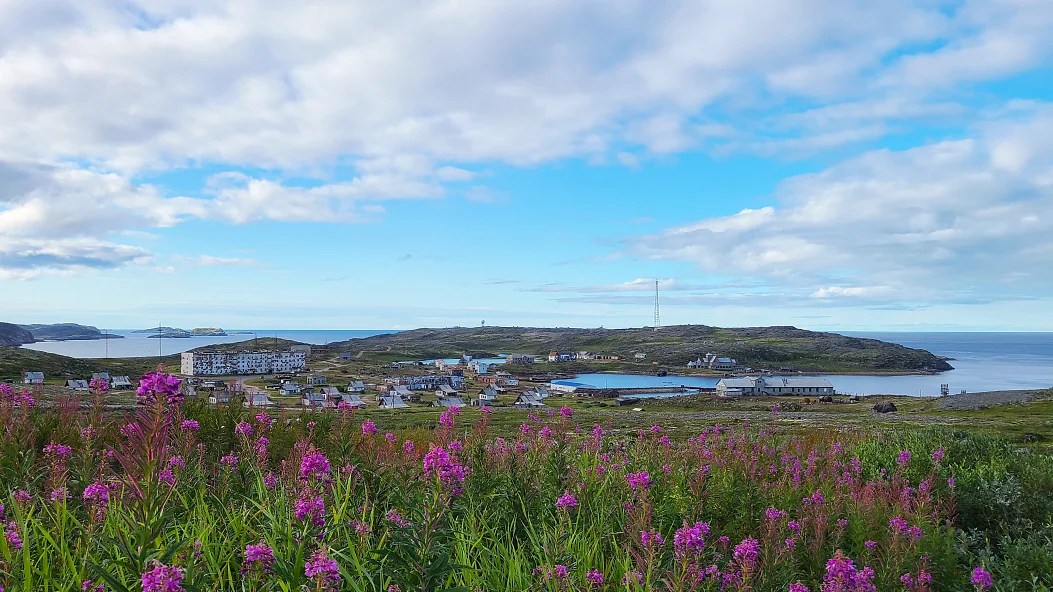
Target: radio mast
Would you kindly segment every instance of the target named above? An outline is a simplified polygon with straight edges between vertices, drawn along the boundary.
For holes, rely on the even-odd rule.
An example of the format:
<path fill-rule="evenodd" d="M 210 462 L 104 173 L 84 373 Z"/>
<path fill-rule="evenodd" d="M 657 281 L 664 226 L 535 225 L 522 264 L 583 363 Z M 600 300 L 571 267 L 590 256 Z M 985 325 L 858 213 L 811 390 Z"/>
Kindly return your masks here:
<path fill-rule="evenodd" d="M 656 278 L 655 283 L 655 289 L 654 312 L 654 331 L 657 332 L 660 327 L 659 300 L 659 282 Z"/>

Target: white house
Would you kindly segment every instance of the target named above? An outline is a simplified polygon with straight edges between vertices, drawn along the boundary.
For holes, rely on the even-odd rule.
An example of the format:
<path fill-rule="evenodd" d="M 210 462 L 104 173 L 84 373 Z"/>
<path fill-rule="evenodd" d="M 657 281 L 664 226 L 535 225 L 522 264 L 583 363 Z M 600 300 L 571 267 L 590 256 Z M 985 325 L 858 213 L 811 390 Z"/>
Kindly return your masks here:
<path fill-rule="evenodd" d="M 85 380 L 71 379 L 72 380 L 67 380 L 66 385 L 67 388 L 77 391 L 85 391 L 89 390 L 89 381 Z"/>
<path fill-rule="evenodd" d="M 489 406 L 497 400 L 498 392 L 496 388 L 492 385 L 489 385 L 483 389 L 473 403 L 480 406 Z"/>
<path fill-rule="evenodd" d="M 457 396 L 457 391 L 450 386 L 445 384 L 441 384 L 435 392 L 436 397 L 440 398 L 450 396 Z"/>
<path fill-rule="evenodd" d="M 433 406 L 446 408 L 453 407 L 464 407 L 465 405 L 460 397 L 454 396 L 450 396 L 448 397 L 443 397 L 436 400 L 433 404 Z"/>
<path fill-rule="evenodd" d="M 536 361 L 533 355 L 520 354 L 511 354 L 506 357 L 506 364 L 523 364 L 527 365 L 532 364 Z"/>
<path fill-rule="evenodd" d="M 735 360 L 727 357 L 718 357 L 713 359 L 709 364 L 709 368 L 713 370 L 734 370 L 737 364 Z"/>
<path fill-rule="evenodd" d="M 23 378 L 23 383 L 29 385 L 40 384 L 44 383 L 44 372 L 25 372 Z"/>
<path fill-rule="evenodd" d="M 325 385 L 327 382 L 325 375 L 311 375 L 306 378 L 307 385 Z"/>
<path fill-rule="evenodd" d="M 231 394 L 225 390 L 217 391 L 210 395 L 208 400 L 209 404 L 215 405 L 220 404 L 226 404 L 230 403 L 231 398 Z"/>
<path fill-rule="evenodd" d="M 94 381 L 101 380 L 109 383 L 111 379 L 110 374 L 106 372 L 98 372 L 92 374 L 91 380 Z"/>
<path fill-rule="evenodd" d="M 363 381 L 359 380 L 357 381 L 353 381 L 349 383 L 347 388 L 347 392 L 352 393 L 361 393 L 365 391 L 366 387 Z"/>

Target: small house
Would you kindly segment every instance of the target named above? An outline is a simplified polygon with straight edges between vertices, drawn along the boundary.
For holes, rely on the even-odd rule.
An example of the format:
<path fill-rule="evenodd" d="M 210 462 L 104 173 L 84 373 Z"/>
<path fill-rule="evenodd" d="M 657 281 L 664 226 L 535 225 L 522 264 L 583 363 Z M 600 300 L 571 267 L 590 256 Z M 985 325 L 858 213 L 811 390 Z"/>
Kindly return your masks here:
<path fill-rule="evenodd" d="M 341 352 L 339 355 L 339 359 L 342 361 L 350 361 L 352 358 L 352 354 L 349 352 Z"/>
<path fill-rule="evenodd" d="M 496 401 L 498 397 L 498 393 L 496 389 L 492 384 L 483 389 L 476 400 L 478 405 L 483 406 L 488 406 Z"/>
<path fill-rule="evenodd" d="M 400 385 L 396 385 L 393 389 L 393 394 L 403 398 L 408 398 L 414 396 L 407 386 Z"/>
<path fill-rule="evenodd" d="M 448 385 L 442 383 L 435 392 L 436 397 L 440 398 L 450 396 L 454 396 L 458 393 L 455 389 Z"/>
<path fill-rule="evenodd" d="M 208 402 L 212 405 L 223 404 L 229 404 L 231 400 L 231 396 L 230 392 L 225 390 L 212 392 L 214 393 L 209 396 Z"/>
<path fill-rule="evenodd" d="M 269 407 L 273 405 L 273 403 L 265 393 L 255 393 L 248 396 L 243 402 L 243 406 L 248 407 Z"/>
<path fill-rule="evenodd" d="M 450 397 L 443 397 L 436 400 L 433 404 L 433 406 L 446 408 L 455 407 L 459 408 L 465 406 L 465 405 L 461 398 L 456 396 Z"/>
<path fill-rule="evenodd" d="M 89 390 L 89 381 L 87 380 L 69 379 L 66 383 L 66 387 L 73 390 L 78 391 L 85 391 Z"/>
<path fill-rule="evenodd" d="M 110 384 L 110 388 L 116 390 L 127 390 L 133 388 L 133 384 L 128 376 L 114 376 Z"/>
<path fill-rule="evenodd" d="M 535 360 L 534 356 L 530 355 L 522 354 L 511 354 L 505 358 L 507 364 L 516 364 L 527 365 L 534 364 Z"/>
<path fill-rule="evenodd" d="M 400 395 L 396 394 L 387 394 L 379 397 L 379 408 L 384 409 L 400 409 L 409 407 Z"/>
<path fill-rule="evenodd" d="M 27 385 L 44 384 L 44 372 L 25 372 L 23 376 L 23 383 Z"/>
<path fill-rule="evenodd" d="M 346 394 L 341 396 L 338 406 L 342 406 L 349 407 L 353 409 L 361 409 L 365 407 L 365 402 L 362 400 L 360 395 L 354 394 Z"/>
<path fill-rule="evenodd" d="M 306 378 L 307 384 L 312 386 L 323 385 L 327 383 L 325 375 L 311 375 Z"/>
<path fill-rule="evenodd" d="M 537 393 L 531 392 L 520 393 L 513 405 L 518 408 L 531 408 L 544 407 L 545 405 Z"/>
<path fill-rule="evenodd" d="M 727 357 L 716 357 L 709 365 L 710 370 L 721 370 L 725 371 L 734 370 L 736 366 L 735 360 Z"/>
<path fill-rule="evenodd" d="M 325 394 L 320 392 L 305 392 L 301 397 L 301 404 L 308 409 L 322 409 L 335 406 L 329 402 Z"/>
<path fill-rule="evenodd" d="M 360 380 L 356 381 L 351 381 L 346 389 L 348 393 L 361 393 L 365 391 L 366 387 L 363 381 Z"/>
<path fill-rule="evenodd" d="M 301 385 L 293 381 L 286 381 L 281 384 L 280 391 L 283 396 L 293 396 L 301 393 L 302 389 Z"/>
<path fill-rule="evenodd" d="M 634 354 L 634 358 L 638 360 L 642 360 L 647 358 L 646 354 L 641 352 L 639 352 Z"/>
<path fill-rule="evenodd" d="M 105 381 L 106 383 L 110 383 L 111 379 L 109 372 L 98 372 L 92 374 L 91 381 Z"/>

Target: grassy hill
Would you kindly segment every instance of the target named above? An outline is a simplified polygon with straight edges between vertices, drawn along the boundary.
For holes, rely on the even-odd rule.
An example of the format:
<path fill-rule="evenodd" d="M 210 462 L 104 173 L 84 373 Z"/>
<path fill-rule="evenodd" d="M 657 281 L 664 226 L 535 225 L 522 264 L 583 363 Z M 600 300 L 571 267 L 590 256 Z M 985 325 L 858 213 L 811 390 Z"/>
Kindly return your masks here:
<path fill-rule="evenodd" d="M 134 379 L 155 368 L 159 362 L 158 358 L 122 358 L 100 359 L 80 359 L 49 353 L 15 347 L 0 347 L 0 381 L 8 382 L 21 380 L 23 371 L 40 371 L 45 373 L 46 378 L 49 382 L 71 378 L 88 378 L 92 372 L 106 371 L 114 375 L 128 375 Z M 167 366 L 178 364 L 178 356 L 167 356 L 159 360 Z"/>
<path fill-rule="evenodd" d="M 0 346 L 15 346 L 27 343 L 32 343 L 35 339 L 30 331 L 20 326 L 8 323 L 0 323 Z"/>
<path fill-rule="evenodd" d="M 948 363 L 930 352 L 880 341 L 786 327 L 724 328 L 696 325 L 664 327 L 657 332 L 647 328 L 633 329 L 522 328 L 504 327 L 421 329 L 330 344 L 329 349 L 365 353 L 375 358 L 422 359 L 459 356 L 464 353 L 478 357 L 494 356 L 499 353 L 518 353 L 545 355 L 552 350 L 593 352 L 620 356 L 623 362 L 632 360 L 635 353 L 645 353 L 648 366 L 655 361 L 662 365 L 681 366 L 709 352 L 737 359 L 739 363 L 755 367 L 792 366 L 795 370 L 840 372 L 869 371 L 897 372 L 952 369 Z"/>

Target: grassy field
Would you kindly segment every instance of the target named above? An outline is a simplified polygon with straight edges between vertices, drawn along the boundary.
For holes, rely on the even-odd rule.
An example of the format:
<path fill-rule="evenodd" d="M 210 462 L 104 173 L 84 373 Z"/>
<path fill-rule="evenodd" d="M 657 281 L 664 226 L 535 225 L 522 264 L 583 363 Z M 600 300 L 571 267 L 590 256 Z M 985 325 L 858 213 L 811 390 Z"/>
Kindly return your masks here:
<path fill-rule="evenodd" d="M 1053 581 L 1053 460 L 1046 442 L 1020 442 L 1022 429 L 1049 435 L 1050 400 L 972 411 L 941 412 L 936 401 L 899 398 L 897 414 L 875 415 L 862 403 L 806 405 L 798 398 L 723 400 L 701 397 L 641 402 L 638 410 L 585 399 L 549 399 L 549 408 L 530 413 L 510 408 L 440 413 L 435 409 L 310 412 L 289 409 L 255 410 L 178 400 L 171 382 L 155 379 L 135 410 L 106 411 L 100 403 L 130 394 L 93 393 L 87 406 L 56 398 L 46 410 L 14 392 L 0 394 L 0 498 L 4 535 L 0 540 L 0 584 L 5 590 L 175 592 L 179 590 L 352 591 L 691 590 L 1049 590 Z M 778 404 L 801 411 L 771 412 Z"/>

